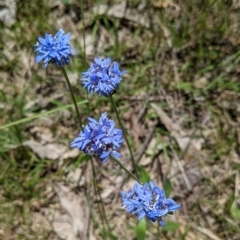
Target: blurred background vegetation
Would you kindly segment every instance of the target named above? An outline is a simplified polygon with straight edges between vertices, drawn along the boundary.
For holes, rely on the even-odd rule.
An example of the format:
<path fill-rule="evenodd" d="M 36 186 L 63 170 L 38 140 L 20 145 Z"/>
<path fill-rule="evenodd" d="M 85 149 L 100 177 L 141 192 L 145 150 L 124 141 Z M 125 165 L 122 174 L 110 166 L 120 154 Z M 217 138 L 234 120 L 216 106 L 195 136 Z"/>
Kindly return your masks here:
<path fill-rule="evenodd" d="M 0 160 L 0 238 L 5 240 L 14 239 L 68 239 L 78 231 L 79 235 L 76 239 L 221 239 L 240 240 L 240 124 L 240 67 L 240 0 L 179 0 L 119 1 L 115 0 L 101 1 L 54 0 L 48 1 L 24 0 L 2 0 L 0 6 Z M 111 232 L 105 233 L 98 204 L 100 200 L 94 194 L 90 167 L 84 155 L 69 148 L 69 144 L 79 131 L 76 116 L 71 104 L 69 92 L 59 69 L 53 65 L 45 69 L 42 64 L 35 65 L 33 48 L 38 36 L 44 36 L 45 32 L 54 34 L 59 28 L 71 33 L 72 43 L 78 54 L 66 68 L 76 95 L 84 123 L 88 116 L 98 118 L 103 111 L 108 111 L 114 119 L 114 115 L 106 98 L 88 97 L 79 80 L 81 72 L 86 70 L 95 56 L 109 57 L 120 62 L 121 70 L 128 70 L 128 75 L 124 76 L 119 91 L 114 95 L 127 129 L 138 162 L 142 182 L 151 179 L 164 188 L 169 195 L 182 205 L 180 212 L 166 218 L 167 224 L 166 228 L 160 228 L 155 224 L 147 223 L 147 229 L 142 221 L 136 228 L 136 218 L 125 213 L 121 206 L 119 191 L 132 186 L 133 182 L 126 178 L 125 174 L 112 163 L 108 162 L 103 166 L 96 162 L 98 183 Z M 122 161 L 127 167 L 131 168 L 128 152 L 125 145 L 122 150 Z M 83 215 L 74 215 L 69 206 L 80 212 L 82 206 L 85 211 Z M 88 98 L 89 104 L 83 102 Z"/>

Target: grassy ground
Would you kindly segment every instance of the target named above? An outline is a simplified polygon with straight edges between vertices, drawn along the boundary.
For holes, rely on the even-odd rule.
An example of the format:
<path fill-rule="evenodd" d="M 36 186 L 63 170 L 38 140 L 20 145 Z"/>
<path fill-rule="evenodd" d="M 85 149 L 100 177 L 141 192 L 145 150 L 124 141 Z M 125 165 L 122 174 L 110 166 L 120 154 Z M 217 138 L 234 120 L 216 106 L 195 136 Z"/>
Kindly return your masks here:
<path fill-rule="evenodd" d="M 94 162 L 97 169 L 96 178 L 101 191 L 107 217 L 112 233 L 104 233 L 98 204 L 99 200 L 94 194 L 90 163 L 86 161 L 84 155 L 68 149 L 69 144 L 79 131 L 76 115 L 73 107 L 67 107 L 71 102 L 69 92 L 59 69 L 53 66 L 46 69 L 34 62 L 33 46 L 39 36 L 46 32 L 53 33 L 60 28 L 72 32 L 72 42 L 78 54 L 67 68 L 78 102 L 86 100 L 87 96 L 79 81 L 80 72 L 86 70 L 89 63 L 96 56 L 109 56 L 121 63 L 121 69 L 128 71 L 115 97 L 137 158 L 142 180 L 150 178 L 165 188 L 169 195 L 182 205 L 182 209 L 172 217 L 166 218 L 167 228 L 158 228 L 156 224 L 147 223 L 146 239 L 240 239 L 240 177 L 239 173 L 240 167 L 240 82 L 239 77 L 240 45 L 240 4 L 236 1 L 214 0 L 202 1 L 175 1 L 171 0 L 145 1 L 81 1 L 65 1 L 17 1 L 16 21 L 10 28 L 0 23 L 1 36 L 0 43 L 0 143 L 0 233 L 1 239 L 60 239 L 59 235 L 68 240 L 61 231 L 71 227 L 54 222 L 54 212 L 58 211 L 61 216 L 70 211 L 66 206 L 83 206 L 84 213 L 81 217 L 80 239 L 136 239 L 136 218 L 125 213 L 121 206 L 119 191 L 133 184 L 120 169 L 110 162 L 102 166 Z M 115 116 L 107 99 L 93 96 L 87 104 L 83 102 L 79 107 L 84 123 L 88 115 L 96 118 L 104 111 L 108 111 L 113 119 Z M 131 169 L 128 151 L 125 145 L 122 150 L 123 157 L 122 162 Z M 77 203 L 64 198 L 68 194 L 81 201 Z M 6 124 L 13 123 L 21 118 L 25 121 L 8 127 Z M 36 113 L 41 116 L 30 120 Z M 76 180 L 80 174 L 82 179 Z M 51 113 L 54 108 L 59 110 Z"/>

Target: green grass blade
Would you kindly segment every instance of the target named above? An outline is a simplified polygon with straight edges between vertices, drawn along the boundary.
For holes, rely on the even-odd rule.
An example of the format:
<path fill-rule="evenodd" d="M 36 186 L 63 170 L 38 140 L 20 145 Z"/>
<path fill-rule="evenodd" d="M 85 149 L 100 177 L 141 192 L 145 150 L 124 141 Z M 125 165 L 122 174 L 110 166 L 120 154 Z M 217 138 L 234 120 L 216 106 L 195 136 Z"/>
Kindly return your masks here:
<path fill-rule="evenodd" d="M 69 104 L 69 105 L 62 106 L 52 110 L 50 110 L 46 112 L 41 113 L 28 117 L 22 119 L 6 124 L 2 126 L 0 126 L 0 130 L 20 124 L 30 121 L 37 118 L 51 114 L 59 111 L 65 109 L 70 108 L 74 106 L 73 104 Z M 88 101 L 89 100 L 84 100 L 80 102 L 77 102 L 77 105 L 82 105 L 87 103 Z"/>

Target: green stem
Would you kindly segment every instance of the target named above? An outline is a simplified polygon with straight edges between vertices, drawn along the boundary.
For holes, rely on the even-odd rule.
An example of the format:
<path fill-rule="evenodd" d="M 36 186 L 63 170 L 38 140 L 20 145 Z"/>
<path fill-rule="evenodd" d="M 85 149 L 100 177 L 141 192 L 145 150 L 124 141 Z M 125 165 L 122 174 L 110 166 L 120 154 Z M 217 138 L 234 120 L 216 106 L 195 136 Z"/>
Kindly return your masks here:
<path fill-rule="evenodd" d="M 130 153 L 131 159 L 133 166 L 134 169 L 137 176 L 138 178 L 138 173 L 137 166 L 134 159 L 133 152 L 127 137 L 125 129 L 120 119 L 120 118 L 116 105 L 112 96 L 110 96 L 111 103 L 115 112 L 117 116 L 118 121 L 123 132 L 128 148 Z"/>
<path fill-rule="evenodd" d="M 84 13 L 83 4 L 83 0 L 80 0 L 80 5 L 82 18 L 83 26 L 82 32 L 83 36 L 83 43 L 84 57 L 85 63 L 86 61 L 86 47 L 85 32 L 85 24 Z"/>
<path fill-rule="evenodd" d="M 72 87 L 67 74 L 64 67 L 61 67 L 62 72 L 65 78 L 69 89 L 71 94 L 72 100 L 74 104 L 77 115 L 78 120 L 80 125 L 81 131 L 82 129 L 82 123 L 79 111 L 77 105 L 77 104 L 73 91 Z"/>
<path fill-rule="evenodd" d="M 126 172 L 134 179 L 139 182 L 138 178 L 133 175 L 127 168 L 125 168 L 123 164 L 115 158 L 111 156 L 111 159 L 116 163 Z"/>
<path fill-rule="evenodd" d="M 93 179 L 94 189 L 95 194 L 98 195 L 98 196 L 100 200 L 100 206 L 99 210 L 101 219 L 104 224 L 104 219 L 107 226 L 109 232 L 110 231 L 110 227 L 106 216 L 104 207 L 102 199 L 100 194 L 99 191 L 96 181 L 96 174 L 94 165 L 93 160 L 91 155 L 90 160 L 92 168 Z M 104 232 L 106 231 L 104 225 L 103 228 Z"/>

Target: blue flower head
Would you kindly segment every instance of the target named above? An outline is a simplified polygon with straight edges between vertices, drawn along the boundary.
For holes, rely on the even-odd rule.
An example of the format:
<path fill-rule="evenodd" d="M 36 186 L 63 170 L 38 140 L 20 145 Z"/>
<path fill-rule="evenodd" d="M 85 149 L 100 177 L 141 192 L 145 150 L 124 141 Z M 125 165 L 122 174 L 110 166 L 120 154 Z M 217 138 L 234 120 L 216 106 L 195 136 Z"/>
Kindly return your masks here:
<path fill-rule="evenodd" d="M 121 145 L 124 141 L 122 137 L 122 130 L 115 128 L 115 122 L 107 117 L 107 113 L 105 111 L 100 118 L 98 122 L 92 118 L 88 118 L 89 122 L 88 124 L 84 126 L 83 131 L 80 132 L 77 138 L 74 139 L 70 146 L 75 147 L 82 151 L 88 155 L 94 155 L 98 157 L 104 163 L 109 157 L 111 155 L 116 158 L 120 158 L 121 154 L 116 151 Z"/>
<path fill-rule="evenodd" d="M 45 38 L 39 37 L 38 38 L 38 42 L 34 45 L 35 51 L 37 54 L 35 59 L 37 64 L 38 63 L 42 61 L 44 62 L 44 66 L 47 67 L 49 63 L 54 63 L 58 66 L 62 66 L 70 63 L 70 57 L 73 57 L 76 53 L 72 46 L 69 43 L 71 39 L 70 37 L 70 33 L 64 34 L 64 32 L 61 28 L 53 37 L 51 34 L 45 34 Z"/>
<path fill-rule="evenodd" d="M 170 198 L 166 199 L 164 191 L 160 188 L 156 186 L 154 182 L 149 182 L 143 185 L 136 182 L 134 188 L 126 192 L 121 192 L 122 200 L 122 206 L 126 208 L 127 212 L 137 215 L 139 220 L 146 216 L 150 220 L 153 222 L 158 221 L 161 226 L 166 226 L 163 220 L 163 216 L 167 215 L 170 212 L 172 212 L 180 208 L 180 205 L 175 203 L 175 201 Z"/>
<path fill-rule="evenodd" d="M 101 59 L 103 58 L 95 58 L 93 63 L 90 64 L 90 68 L 85 72 L 82 73 L 82 77 L 81 80 L 85 89 L 86 87 L 91 96 L 93 92 L 95 92 L 100 96 L 105 96 L 107 97 L 113 94 L 114 91 L 118 89 L 119 84 L 121 80 L 121 75 L 125 74 L 127 72 L 125 71 L 120 71 L 118 62 L 113 62 L 111 65 L 111 58 Z"/>

